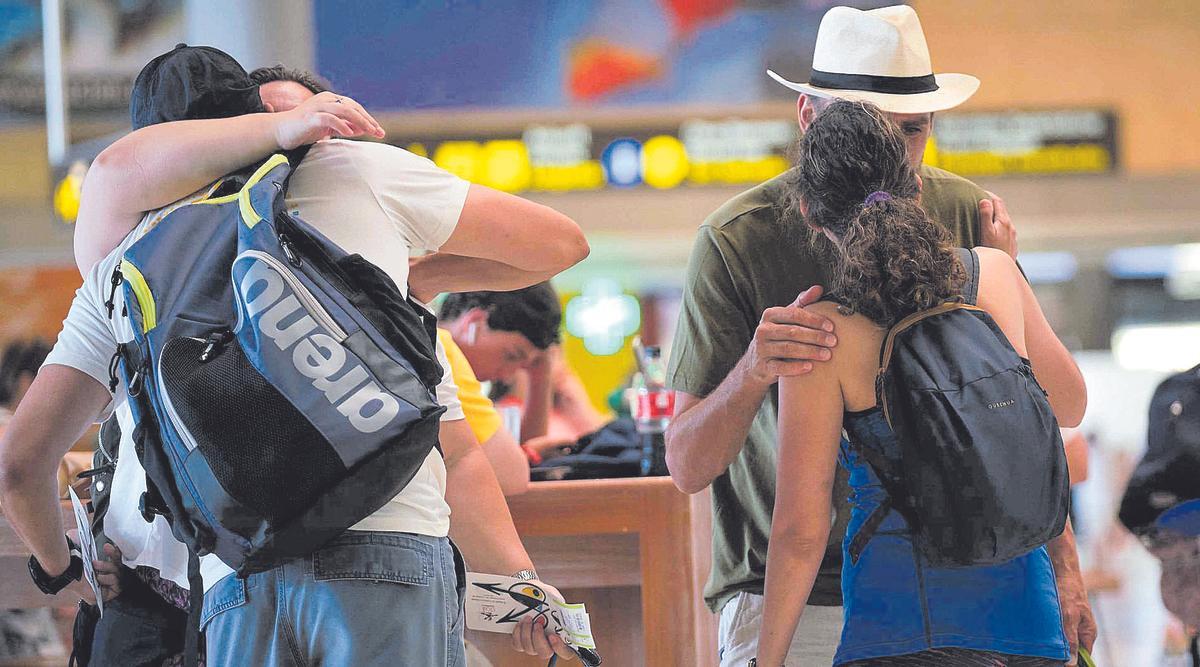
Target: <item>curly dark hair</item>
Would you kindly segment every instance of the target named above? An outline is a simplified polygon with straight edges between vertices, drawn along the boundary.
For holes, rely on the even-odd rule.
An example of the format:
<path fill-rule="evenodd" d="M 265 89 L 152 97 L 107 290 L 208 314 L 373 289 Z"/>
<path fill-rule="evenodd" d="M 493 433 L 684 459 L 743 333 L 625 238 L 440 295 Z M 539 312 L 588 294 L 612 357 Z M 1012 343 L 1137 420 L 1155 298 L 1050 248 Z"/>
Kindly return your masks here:
<path fill-rule="evenodd" d="M 479 308 L 488 312 L 488 326 L 493 329 L 518 333 L 524 336 L 538 349 L 545 349 L 559 341 L 562 316 L 561 306 L 557 294 L 548 281 L 521 289 L 505 292 L 490 292 L 486 291 L 449 294 L 442 303 L 439 314 L 442 320 L 454 320 L 473 308 Z"/>
<path fill-rule="evenodd" d="M 278 81 L 289 81 L 298 83 L 315 94 L 329 91 L 330 87 L 327 81 L 308 71 L 292 68 L 280 64 L 270 67 L 260 67 L 250 72 L 249 77 L 256 84 L 260 85 Z"/>
<path fill-rule="evenodd" d="M 51 344 L 39 338 L 27 341 L 15 341 L 8 344 L 0 355 L 0 407 L 10 405 L 16 398 L 17 383 L 23 375 L 36 375 L 41 366 L 51 350 Z"/>
<path fill-rule="evenodd" d="M 805 219 L 813 226 L 829 230 L 837 237 L 834 263 L 833 294 L 839 302 L 882 326 L 891 326 L 903 317 L 959 296 L 966 272 L 955 256 L 949 231 L 932 221 L 918 203 L 920 189 L 917 176 L 908 161 L 903 133 L 877 107 L 863 102 L 836 101 L 818 115 L 799 143 L 797 164 L 788 178 L 796 200 L 805 202 Z"/>

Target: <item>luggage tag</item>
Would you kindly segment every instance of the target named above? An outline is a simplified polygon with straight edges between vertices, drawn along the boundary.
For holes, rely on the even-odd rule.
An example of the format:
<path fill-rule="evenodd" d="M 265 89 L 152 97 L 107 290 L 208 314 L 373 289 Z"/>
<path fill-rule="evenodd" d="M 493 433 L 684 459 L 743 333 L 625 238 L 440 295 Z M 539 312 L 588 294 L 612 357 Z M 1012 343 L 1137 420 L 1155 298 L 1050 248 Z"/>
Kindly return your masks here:
<path fill-rule="evenodd" d="M 598 664 L 598 656 L 585 605 L 567 603 L 535 582 L 505 576 L 468 572 L 464 611 L 467 627 L 472 630 L 507 634 L 511 634 L 516 624 L 525 618 L 544 619 L 548 628 L 557 634 L 589 664 Z M 596 663 L 587 660 L 588 656 L 595 656 Z"/>

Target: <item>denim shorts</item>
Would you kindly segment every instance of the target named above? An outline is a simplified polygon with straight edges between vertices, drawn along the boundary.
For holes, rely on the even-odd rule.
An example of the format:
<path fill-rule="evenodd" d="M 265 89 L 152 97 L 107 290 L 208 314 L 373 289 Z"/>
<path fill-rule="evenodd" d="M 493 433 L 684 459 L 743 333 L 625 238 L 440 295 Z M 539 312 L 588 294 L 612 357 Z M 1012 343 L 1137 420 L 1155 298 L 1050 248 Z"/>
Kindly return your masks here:
<path fill-rule="evenodd" d="M 350 531 L 312 554 L 242 580 L 230 574 L 206 592 L 201 622 L 206 634 L 208 667 L 343 665 L 435 665 L 458 666 L 464 664 L 462 603 L 464 590 L 462 561 L 448 539 L 405 533 Z"/>

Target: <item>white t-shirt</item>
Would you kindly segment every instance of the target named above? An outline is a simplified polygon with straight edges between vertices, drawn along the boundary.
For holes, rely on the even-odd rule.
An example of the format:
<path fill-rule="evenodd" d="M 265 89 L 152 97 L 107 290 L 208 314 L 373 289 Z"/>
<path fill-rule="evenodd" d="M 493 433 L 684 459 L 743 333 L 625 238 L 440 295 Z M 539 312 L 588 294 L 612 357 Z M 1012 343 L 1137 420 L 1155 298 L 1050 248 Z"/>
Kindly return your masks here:
<path fill-rule="evenodd" d="M 316 143 L 294 173 L 286 200 L 287 207 L 348 252 L 358 253 L 384 270 L 403 291 L 407 289 L 410 250 L 436 251 L 453 232 L 465 201 L 469 183 L 402 149 L 382 144 L 333 140 Z M 145 475 L 134 450 L 131 418 L 122 387 L 102 418 L 115 409 L 122 435 L 105 526 L 107 536 L 121 549 L 126 566 L 148 566 L 159 570 L 162 576 L 186 588 L 187 551 L 172 535 L 165 519 L 157 516 L 153 524 L 146 523 L 138 511 L 138 501 L 145 488 Z M 91 269 L 75 297 L 57 343 L 45 362 L 79 369 L 107 387 L 108 366 L 118 343 L 133 340 L 128 318 L 107 316 L 108 280 L 125 249 L 169 211 L 197 198 L 197 194 L 150 215 L 110 254 Z M 444 499 L 447 470 L 437 450 L 431 452 L 411 482 L 389 503 L 351 529 L 413 533 L 440 537 L 448 534 L 450 510 Z M 444 376 L 437 390 L 438 401 L 447 408 L 442 421 L 464 419 L 443 347 L 438 343 L 437 352 Z M 232 571 L 211 555 L 201 560 L 206 589 Z M 122 293 L 118 289 L 114 314 L 122 311 Z"/>

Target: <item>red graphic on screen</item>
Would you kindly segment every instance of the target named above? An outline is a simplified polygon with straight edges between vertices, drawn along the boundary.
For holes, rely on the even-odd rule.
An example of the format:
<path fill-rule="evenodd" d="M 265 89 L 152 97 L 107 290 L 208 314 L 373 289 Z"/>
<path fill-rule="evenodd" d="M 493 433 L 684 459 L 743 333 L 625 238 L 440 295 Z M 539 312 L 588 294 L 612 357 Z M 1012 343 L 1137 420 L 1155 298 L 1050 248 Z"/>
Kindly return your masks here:
<path fill-rule="evenodd" d="M 604 39 L 590 38 L 577 43 L 573 48 L 569 60 L 567 86 L 573 100 L 590 102 L 643 85 L 660 76 L 670 67 L 678 50 L 700 31 L 732 16 L 739 8 L 740 0 L 658 0 L 672 28 L 669 43 L 664 53 L 649 53 Z"/>
<path fill-rule="evenodd" d="M 693 35 L 697 29 L 704 24 L 724 18 L 735 10 L 738 4 L 737 0 L 660 0 L 660 4 L 667 13 L 675 30 L 675 39 L 685 39 Z"/>
<path fill-rule="evenodd" d="M 568 79 L 569 90 L 573 99 L 584 101 L 593 101 L 617 91 L 625 89 L 650 80 L 659 75 L 662 69 L 657 57 L 626 47 L 599 40 L 588 40 L 575 47 L 570 56 Z"/>

